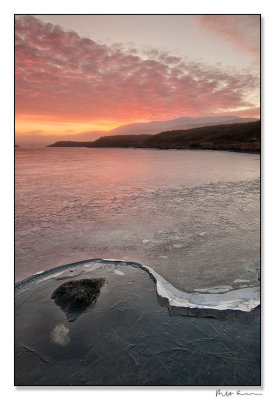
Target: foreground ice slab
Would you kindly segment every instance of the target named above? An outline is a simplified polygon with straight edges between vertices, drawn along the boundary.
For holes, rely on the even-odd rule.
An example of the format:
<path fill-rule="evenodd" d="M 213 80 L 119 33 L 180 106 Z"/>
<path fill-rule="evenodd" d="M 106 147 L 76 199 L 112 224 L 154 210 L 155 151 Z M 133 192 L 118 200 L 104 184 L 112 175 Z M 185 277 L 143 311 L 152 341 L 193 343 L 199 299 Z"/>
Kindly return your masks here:
<path fill-rule="evenodd" d="M 251 287 L 232 290 L 228 290 L 224 293 L 219 293 L 219 288 L 215 287 L 215 294 L 210 287 L 206 293 L 200 293 L 196 292 L 190 293 L 179 290 L 167 281 L 151 267 L 135 262 L 131 262 L 122 260 L 108 259 L 91 259 L 76 263 L 55 268 L 33 276 L 18 283 L 16 287 L 23 285 L 33 279 L 39 278 L 46 279 L 53 277 L 60 279 L 61 271 L 65 269 L 70 270 L 62 277 L 72 277 L 80 275 L 82 272 L 92 271 L 98 268 L 98 263 L 119 265 L 122 267 L 126 265 L 142 269 L 148 272 L 156 284 L 157 294 L 168 302 L 167 306 L 174 308 L 181 308 L 203 310 L 210 310 L 225 311 L 230 310 L 246 312 L 251 311 L 260 305 L 260 287 Z M 124 273 L 115 269 L 114 272 L 119 275 Z M 73 267 L 77 266 L 77 270 Z M 221 291 L 224 289 L 221 286 Z"/>
<path fill-rule="evenodd" d="M 213 385 L 218 386 L 231 385 L 260 385 L 260 326 L 259 307 L 249 313 L 237 310 L 215 310 L 208 308 L 196 308 L 208 295 L 189 294 L 178 291 L 150 268 L 140 264 L 97 259 L 63 266 L 31 277 L 16 285 L 15 296 L 15 385 L 22 385 L 173 385 Z M 57 304 L 53 296 L 61 287 L 70 286 L 74 282 L 77 287 L 83 281 L 104 278 L 104 283 L 94 302 L 79 311 L 77 318 L 68 318 L 67 309 Z M 196 318 L 212 315 L 216 318 Z M 74 298 L 70 297 L 69 304 L 74 304 Z M 221 300 L 223 295 L 219 293 L 217 298 Z M 181 307 L 183 302 L 190 308 Z"/>

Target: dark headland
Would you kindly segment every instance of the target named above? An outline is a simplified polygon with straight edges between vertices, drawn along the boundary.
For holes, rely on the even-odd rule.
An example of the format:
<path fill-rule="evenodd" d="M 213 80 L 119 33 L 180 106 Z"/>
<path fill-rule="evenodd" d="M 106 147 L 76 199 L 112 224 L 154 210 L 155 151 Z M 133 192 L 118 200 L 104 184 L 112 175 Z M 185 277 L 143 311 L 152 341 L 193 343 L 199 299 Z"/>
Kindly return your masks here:
<path fill-rule="evenodd" d="M 102 137 L 92 142 L 59 141 L 47 147 L 78 147 L 101 148 L 112 148 L 116 147 L 123 148 L 145 148 L 168 149 L 194 149 L 217 150 L 222 150 L 243 152 L 260 153 L 261 137 L 261 125 L 259 119 L 258 121 L 242 123 L 235 123 L 216 125 L 183 130 L 173 130 L 161 132 L 153 135 L 146 134 L 126 135 L 115 135 Z"/>

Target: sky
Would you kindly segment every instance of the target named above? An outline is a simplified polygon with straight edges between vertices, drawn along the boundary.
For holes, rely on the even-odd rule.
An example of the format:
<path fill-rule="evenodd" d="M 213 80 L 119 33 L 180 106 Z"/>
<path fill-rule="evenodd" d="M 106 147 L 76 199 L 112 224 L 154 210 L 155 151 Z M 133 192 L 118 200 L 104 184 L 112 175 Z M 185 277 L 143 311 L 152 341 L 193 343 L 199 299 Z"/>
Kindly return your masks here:
<path fill-rule="evenodd" d="M 32 15 L 17 15 L 15 19 L 15 128 L 16 136 L 31 135 L 73 135 L 78 133 L 109 130 L 125 124 L 157 120 L 162 121 L 186 116 L 191 117 L 222 115 L 234 115 L 242 117 L 259 117 L 260 89 L 260 15 Z"/>

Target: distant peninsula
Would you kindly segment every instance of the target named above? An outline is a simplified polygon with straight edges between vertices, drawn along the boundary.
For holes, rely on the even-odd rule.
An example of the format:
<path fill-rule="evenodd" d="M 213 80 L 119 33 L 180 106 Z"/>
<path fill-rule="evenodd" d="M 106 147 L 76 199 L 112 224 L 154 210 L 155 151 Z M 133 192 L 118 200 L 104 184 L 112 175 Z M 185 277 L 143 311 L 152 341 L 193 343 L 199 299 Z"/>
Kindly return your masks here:
<path fill-rule="evenodd" d="M 59 141 L 47 147 L 77 147 L 100 148 L 144 148 L 167 149 L 193 149 L 220 150 L 259 153 L 261 146 L 261 125 L 259 120 L 254 122 L 233 123 L 201 127 L 183 130 L 174 130 L 166 131 L 151 135 L 150 134 L 120 135 L 105 136 L 91 142 Z"/>

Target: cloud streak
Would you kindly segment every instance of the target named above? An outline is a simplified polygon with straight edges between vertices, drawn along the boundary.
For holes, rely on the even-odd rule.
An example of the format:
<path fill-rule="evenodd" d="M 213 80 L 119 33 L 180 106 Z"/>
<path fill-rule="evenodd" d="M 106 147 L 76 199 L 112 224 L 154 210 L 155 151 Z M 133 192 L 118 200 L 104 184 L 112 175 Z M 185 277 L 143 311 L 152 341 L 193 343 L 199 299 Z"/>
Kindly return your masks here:
<path fill-rule="evenodd" d="M 233 109 L 240 110 L 258 107 L 250 98 L 258 97 L 259 80 L 250 74 L 241 74 L 216 67 L 211 67 L 202 63 L 188 62 L 168 53 L 152 50 L 146 54 L 137 56 L 133 49 L 123 50 L 116 46 L 103 45 L 89 39 L 81 37 L 73 31 L 64 31 L 61 27 L 50 24 L 46 24 L 31 16 L 21 16 L 16 18 L 15 33 L 16 114 L 18 118 L 22 116 L 35 116 L 40 118 L 73 121 L 114 121 L 163 120 L 185 115 L 192 116 L 210 115 L 217 112 L 224 113 Z M 249 51 L 257 53 L 257 49 L 249 46 Z M 237 40 L 237 36 L 231 40 Z"/>
<path fill-rule="evenodd" d="M 226 40 L 228 42 L 240 51 L 248 53 L 259 60 L 260 52 L 260 15 L 202 15 L 200 16 L 194 16 L 193 19 L 200 28 L 211 33 L 218 38 L 222 40 Z"/>

